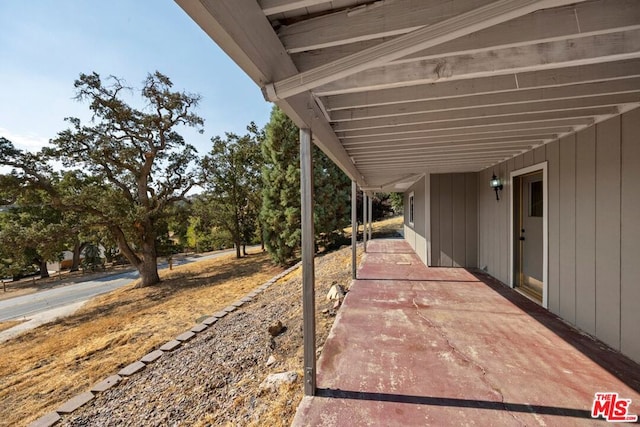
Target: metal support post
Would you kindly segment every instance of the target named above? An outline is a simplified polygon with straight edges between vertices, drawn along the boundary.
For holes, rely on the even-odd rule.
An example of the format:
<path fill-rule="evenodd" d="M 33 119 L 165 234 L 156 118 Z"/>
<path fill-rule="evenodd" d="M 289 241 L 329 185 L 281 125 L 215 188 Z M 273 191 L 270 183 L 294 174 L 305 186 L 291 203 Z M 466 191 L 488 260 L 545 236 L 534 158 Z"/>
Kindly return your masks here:
<path fill-rule="evenodd" d="M 370 242 L 372 239 L 372 201 L 373 197 L 369 197 L 368 200 L 368 216 L 369 240 Z"/>
<path fill-rule="evenodd" d="M 363 202 L 362 208 L 363 230 L 363 242 L 364 252 L 368 251 L 367 250 L 367 196 L 365 192 L 363 190 L 363 198 L 362 196 Z"/>
<path fill-rule="evenodd" d="M 316 388 L 316 360 L 315 337 L 315 288 L 314 257 L 315 253 L 314 242 L 313 201 L 313 165 L 311 139 L 311 129 L 300 129 L 301 200 L 302 244 L 303 305 L 303 334 L 304 356 L 304 391 L 307 396 L 315 396 Z"/>
<path fill-rule="evenodd" d="M 352 234 L 351 238 L 352 252 L 352 279 L 357 279 L 357 268 L 356 264 L 357 260 L 357 226 L 358 228 L 357 219 L 357 185 L 355 181 L 352 181 L 351 204 L 351 212 Z"/>

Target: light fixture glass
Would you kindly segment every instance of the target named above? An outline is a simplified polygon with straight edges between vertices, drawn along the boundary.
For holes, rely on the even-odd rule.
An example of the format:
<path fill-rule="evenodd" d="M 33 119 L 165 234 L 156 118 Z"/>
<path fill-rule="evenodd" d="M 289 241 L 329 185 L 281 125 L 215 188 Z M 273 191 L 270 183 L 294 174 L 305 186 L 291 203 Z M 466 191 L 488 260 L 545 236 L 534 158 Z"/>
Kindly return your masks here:
<path fill-rule="evenodd" d="M 499 191 L 503 190 L 503 185 L 500 179 L 494 173 L 490 181 L 490 186 L 496 193 L 496 200 L 500 201 L 499 200 Z"/>
<path fill-rule="evenodd" d="M 495 174 L 491 177 L 490 184 L 491 188 L 497 188 L 501 186 L 501 182 L 499 178 L 497 178 Z"/>

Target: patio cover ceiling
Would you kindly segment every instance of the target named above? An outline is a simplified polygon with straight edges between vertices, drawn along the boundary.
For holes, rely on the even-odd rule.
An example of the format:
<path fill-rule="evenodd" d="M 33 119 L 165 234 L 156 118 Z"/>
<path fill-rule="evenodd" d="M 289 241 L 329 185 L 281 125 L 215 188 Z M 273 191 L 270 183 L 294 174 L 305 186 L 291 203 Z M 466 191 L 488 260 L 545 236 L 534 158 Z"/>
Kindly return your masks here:
<path fill-rule="evenodd" d="M 425 173 L 480 171 L 509 158 L 640 105 L 640 1 L 634 0 L 288 0 L 175 0 L 197 24 L 262 88 L 266 99 L 277 103 L 299 126 L 312 129 L 313 141 L 364 189 L 402 191 Z"/>

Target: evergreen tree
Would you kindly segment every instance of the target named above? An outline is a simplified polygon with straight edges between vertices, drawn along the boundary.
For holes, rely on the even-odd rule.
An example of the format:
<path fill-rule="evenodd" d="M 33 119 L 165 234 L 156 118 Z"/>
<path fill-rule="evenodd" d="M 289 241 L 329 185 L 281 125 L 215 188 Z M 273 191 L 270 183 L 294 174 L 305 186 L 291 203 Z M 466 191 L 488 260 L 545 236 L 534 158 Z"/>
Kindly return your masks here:
<path fill-rule="evenodd" d="M 265 246 L 274 261 L 280 264 L 284 264 L 293 257 L 294 251 L 298 247 L 301 236 L 300 223 L 300 197 L 298 129 L 295 125 L 279 108 L 274 106 L 271 114 L 270 121 L 265 128 L 266 134 L 262 144 L 263 164 L 262 174 L 263 182 L 263 200 L 260 215 L 263 226 L 263 235 Z"/>
<path fill-rule="evenodd" d="M 314 221 L 316 245 L 327 248 L 341 241 L 343 237 L 343 229 L 350 224 L 351 203 L 350 205 L 351 181 L 338 166 L 334 163 L 318 148 L 314 146 Z"/>
<path fill-rule="evenodd" d="M 276 263 L 284 264 L 293 258 L 294 252 L 300 245 L 301 233 L 300 220 L 300 176 L 299 153 L 299 130 L 291 120 L 278 108 L 274 106 L 262 146 L 263 158 L 263 200 L 261 216 L 265 246 Z M 313 146 L 314 164 L 314 221 L 316 245 L 328 247 L 339 241 L 342 236 L 342 229 L 349 223 L 350 209 L 350 180 L 321 150 Z"/>

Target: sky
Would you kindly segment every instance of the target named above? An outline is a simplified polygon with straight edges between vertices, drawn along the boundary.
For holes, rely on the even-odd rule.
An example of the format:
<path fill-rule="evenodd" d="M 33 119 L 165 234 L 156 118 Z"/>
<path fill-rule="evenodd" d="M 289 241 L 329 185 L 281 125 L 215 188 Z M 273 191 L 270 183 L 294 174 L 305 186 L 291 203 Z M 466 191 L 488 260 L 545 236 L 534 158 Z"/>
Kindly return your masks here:
<path fill-rule="evenodd" d="M 200 94 L 203 99 L 195 112 L 205 119 L 203 135 L 189 129 L 179 132 L 204 156 L 211 148 L 210 138 L 227 132 L 244 133 L 251 120 L 261 127 L 268 121 L 271 105 L 265 101 L 258 87 L 191 19 L 173 0 L 0 0 L 0 135 L 12 141 L 17 148 L 35 152 L 68 126 L 64 117 L 77 117 L 84 121 L 90 120 L 88 105 L 74 100 L 75 92 L 73 84 L 81 73 L 97 72 L 102 77 L 113 75 L 124 79 L 130 87 L 140 88 L 147 74 L 157 70 L 171 78 L 176 90 Z"/>

